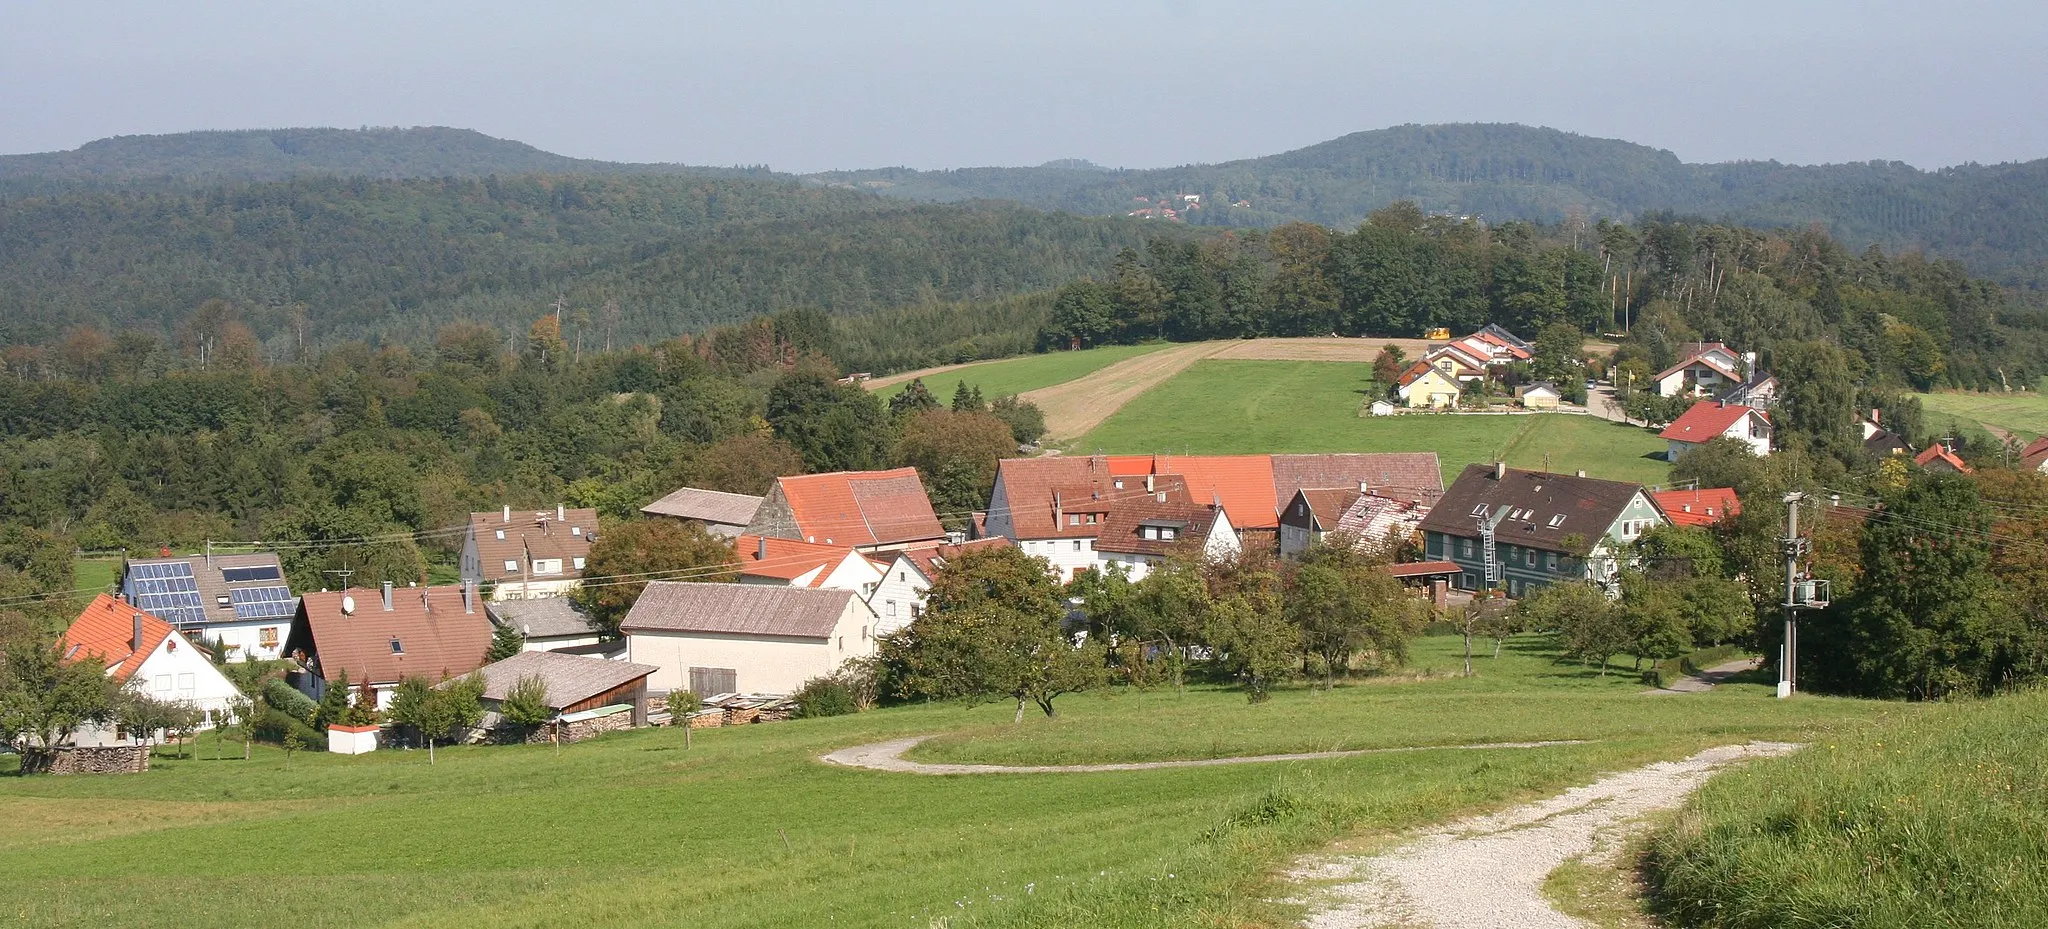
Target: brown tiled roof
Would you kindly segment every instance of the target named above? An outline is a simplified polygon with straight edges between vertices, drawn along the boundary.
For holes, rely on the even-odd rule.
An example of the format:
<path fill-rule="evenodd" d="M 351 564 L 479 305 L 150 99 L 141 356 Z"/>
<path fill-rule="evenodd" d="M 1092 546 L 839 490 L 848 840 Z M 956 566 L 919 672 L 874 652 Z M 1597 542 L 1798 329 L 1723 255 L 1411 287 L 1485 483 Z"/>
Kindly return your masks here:
<path fill-rule="evenodd" d="M 109 670 L 109 676 L 124 683 L 173 631 L 171 624 L 107 594 L 99 594 L 67 629 L 63 637 L 64 656 L 67 660 L 97 655 Z M 135 620 L 141 618 L 142 632 L 140 647 L 135 647 Z"/>
<path fill-rule="evenodd" d="M 1462 569 L 1457 563 L 1450 561 L 1427 561 L 1398 564 L 1391 564 L 1384 567 L 1387 573 L 1397 578 L 1424 577 L 1442 574 L 1458 574 Z"/>
<path fill-rule="evenodd" d="M 694 519 L 717 524 L 743 527 L 749 524 L 763 501 L 764 497 L 687 487 L 683 487 L 640 509 L 642 513 L 684 519 Z"/>
<path fill-rule="evenodd" d="M 1199 545 L 1207 539 L 1220 510 L 1215 506 L 1191 503 L 1171 502 L 1161 503 L 1152 498 L 1124 501 L 1113 509 L 1094 546 L 1097 551 L 1162 556 L 1182 543 Z M 1144 539 L 1140 531 L 1147 526 L 1170 526 L 1177 532 L 1174 540 Z"/>
<path fill-rule="evenodd" d="M 1348 533 L 1355 537 L 1357 544 L 1369 550 L 1379 550 L 1390 536 L 1411 536 L 1430 509 L 1429 504 L 1368 493 L 1358 496 L 1334 524 L 1335 531 Z"/>
<path fill-rule="evenodd" d="M 419 588 L 396 588 L 392 594 L 392 610 L 384 611 L 380 589 L 362 589 L 304 594 L 299 614 L 285 643 L 286 655 L 302 651 L 310 658 L 317 658 L 320 674 L 332 681 L 345 669 L 352 683 L 390 684 L 412 675 L 435 681 L 464 675 L 480 666 L 493 636 L 492 626 L 481 602 L 466 614 L 462 587 L 450 585 Z M 343 614 L 344 596 L 353 600 L 353 614 Z"/>
<path fill-rule="evenodd" d="M 1503 477 L 1496 479 L 1494 466 L 1475 463 L 1467 467 L 1422 521 L 1421 529 L 1460 537 L 1477 538 L 1479 531 L 1477 520 L 1502 516 L 1495 529 L 1498 542 L 1581 556 L 1587 555 L 1643 487 L 1637 484 L 1507 468 Z"/>
<path fill-rule="evenodd" d="M 777 494 L 786 502 L 799 538 L 817 543 L 853 546 L 884 545 L 940 538 L 945 534 L 914 467 L 883 471 L 839 472 L 778 478 L 769 505 Z"/>
<path fill-rule="evenodd" d="M 485 680 L 484 699 L 504 701 L 521 679 L 530 676 L 541 678 L 547 684 L 547 706 L 557 710 L 582 702 L 651 674 L 660 669 L 650 665 L 542 651 L 528 651 L 482 667 L 478 672 Z"/>
<path fill-rule="evenodd" d="M 1435 452 L 1384 452 L 1380 453 L 1280 454 L 1271 456 L 1275 485 L 1281 500 L 1290 498 L 1295 490 L 1307 488 L 1361 488 L 1381 495 L 1430 503 L 1443 492 L 1442 472 Z M 1234 522 L 1242 518 L 1233 508 L 1229 513 Z"/>
<path fill-rule="evenodd" d="M 675 582 L 651 581 L 621 623 L 621 632 L 686 632 L 821 639 L 829 637 L 850 602 L 856 598 L 855 592 L 762 585 Z"/>
<path fill-rule="evenodd" d="M 1094 537 L 1100 526 L 1071 526 L 1055 521 L 1054 492 L 1060 492 L 1062 504 L 1080 500 L 1083 489 L 1090 489 L 1092 502 L 1144 499 L 1143 476 L 1154 475 L 1154 488 L 1169 492 L 1169 502 L 1181 499 L 1200 505 L 1221 503 L 1238 529 L 1269 529 L 1277 527 L 1279 510 L 1300 489 L 1368 488 L 1384 494 L 1430 500 L 1442 492 L 1441 473 L 1435 452 L 1182 456 L 1107 456 L 1004 459 L 998 470 L 1014 531 L 1019 538 Z M 1125 481 L 1122 490 L 1114 486 L 1118 477 Z"/>
<path fill-rule="evenodd" d="M 1362 494 L 1355 488 L 1303 488 L 1296 493 L 1307 505 L 1308 513 L 1313 516 L 1318 527 L 1327 531 L 1334 531 L 1343 515 Z"/>
<path fill-rule="evenodd" d="M 514 508 L 507 522 L 503 510 L 470 514 L 470 531 L 476 541 L 482 576 L 497 581 L 519 582 L 522 578 L 522 571 L 504 571 L 504 562 L 524 562 L 529 558 L 562 560 L 562 573 L 535 577 L 531 580 L 575 579 L 583 574 L 575 568 L 574 558 L 587 558 L 591 542 L 599 526 L 596 510 L 588 508 L 562 508 L 533 511 Z M 505 539 L 496 538 L 500 531 L 504 531 Z"/>
<path fill-rule="evenodd" d="M 820 568 L 827 568 L 815 580 L 822 581 L 827 573 L 856 551 L 849 546 L 815 544 L 794 540 L 748 535 L 735 537 L 735 550 L 740 575 L 790 581 Z"/>

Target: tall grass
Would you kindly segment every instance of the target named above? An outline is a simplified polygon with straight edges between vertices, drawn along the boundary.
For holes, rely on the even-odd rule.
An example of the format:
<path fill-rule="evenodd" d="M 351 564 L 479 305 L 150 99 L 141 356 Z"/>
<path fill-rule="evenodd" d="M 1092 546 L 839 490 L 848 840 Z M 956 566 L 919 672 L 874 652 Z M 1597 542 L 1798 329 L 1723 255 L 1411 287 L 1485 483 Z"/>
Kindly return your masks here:
<path fill-rule="evenodd" d="M 1683 924 L 1734 929 L 1793 926 L 1874 929 L 1970 926 L 1997 929 L 2048 926 L 2048 752 L 2048 694 L 2036 693 L 1891 716 L 1854 739 L 1820 740 L 1794 756 L 1746 767 L 1711 781 L 1670 827 L 1656 837 L 1647 857 L 1651 879 L 1664 907 Z"/>

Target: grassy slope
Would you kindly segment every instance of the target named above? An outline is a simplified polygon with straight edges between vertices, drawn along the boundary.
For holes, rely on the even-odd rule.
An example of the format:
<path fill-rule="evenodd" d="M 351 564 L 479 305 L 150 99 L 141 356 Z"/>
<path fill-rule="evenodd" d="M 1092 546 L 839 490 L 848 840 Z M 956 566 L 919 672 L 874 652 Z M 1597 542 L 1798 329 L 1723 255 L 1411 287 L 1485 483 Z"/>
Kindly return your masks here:
<path fill-rule="evenodd" d="M 74 587 L 84 592 L 79 595 L 81 600 L 89 600 L 98 593 L 111 590 L 117 581 L 122 560 L 118 558 L 110 559 L 81 559 L 74 561 Z"/>
<path fill-rule="evenodd" d="M 1893 719 L 1856 738 L 1818 740 L 1807 751 L 1729 775 L 1709 784 L 1651 846 L 1652 881 L 1685 924 L 1717 927 L 1846 926 L 1873 929 L 1961 926 L 2007 929 L 2048 925 L 2048 759 L 2038 748 L 2048 737 L 2048 693 L 1947 705 Z"/>
<path fill-rule="evenodd" d="M 1388 417 L 1358 417 L 1370 379 L 1363 365 L 1326 362 L 1206 360 L 1136 399 L 1072 446 L 1076 453 L 1215 453 L 1382 451 L 1436 451 L 1448 479 L 1469 463 L 1504 458 L 1516 466 L 1541 467 L 1546 451 L 1555 470 L 1585 469 L 1591 476 L 1655 483 L 1668 476 L 1666 464 L 1642 456 L 1664 450 L 1665 444 L 1647 431 L 1578 415 L 1486 416 L 1404 415 Z"/>
<path fill-rule="evenodd" d="M 703 732 L 687 752 L 678 730 L 641 730 L 571 747 L 478 747 L 447 750 L 431 768 L 419 752 L 387 751 L 356 758 L 301 753 L 287 771 L 278 752 L 260 748 L 255 761 L 210 761 L 211 745 L 136 777 L 0 780 L 0 889 L 17 924 L 187 925 L 199 919 L 216 926 L 600 926 L 925 926 L 941 919 L 987 926 L 1234 926 L 1286 918 L 1267 876 L 1285 859 L 1358 829 L 1401 829 L 1554 791 L 1606 771 L 1758 734 L 1786 735 L 1870 716 L 1882 705 L 1809 698 L 1783 704 L 1743 690 L 1699 699 L 1639 696 L 1635 686 L 1518 652 L 1496 664 L 1482 658 L 1479 682 L 1392 683 L 1341 688 L 1330 695 L 1291 691 L 1260 707 L 1229 691 L 1063 698 L 1063 720 L 1008 726 L 1009 707 L 917 706 L 846 717 Z M 1298 747 L 1309 729 L 1325 741 L 1426 735 L 1431 743 L 1480 731 L 1530 739 L 1565 734 L 1571 715 L 1607 716 L 1611 742 L 1530 750 L 1408 753 L 1307 762 L 1111 774 L 931 778 L 829 768 L 811 759 L 829 749 L 897 735 L 964 729 L 979 733 L 992 753 L 1057 758 L 1067 749 L 1020 753 L 1019 747 L 1050 733 L 1059 745 L 1107 745 L 1159 723 L 1151 742 L 1162 757 L 1209 753 L 1218 736 L 1250 752 Z M 1445 639 L 1421 643 L 1417 663 L 1448 669 L 1455 648 Z M 1517 692 L 1521 706 L 1459 698 L 1474 689 Z M 1553 714 L 1525 708 L 1555 702 Z"/>
<path fill-rule="evenodd" d="M 957 385 L 963 381 L 980 389 L 985 399 L 992 400 L 1000 396 L 1021 393 L 1077 379 L 1119 361 L 1168 347 L 1170 343 L 1153 343 L 1141 345 L 1100 347 L 1081 351 L 1044 353 L 974 365 L 922 378 L 926 387 L 942 404 L 949 403 Z M 907 386 L 906 382 L 885 388 L 878 392 L 886 399 L 895 396 Z"/>
<path fill-rule="evenodd" d="M 2028 440 L 2048 433 L 2048 397 L 2036 392 L 2005 394 L 1958 392 L 1919 394 L 1929 427 L 1934 427 L 1949 417 L 1968 422 L 1998 427 Z"/>

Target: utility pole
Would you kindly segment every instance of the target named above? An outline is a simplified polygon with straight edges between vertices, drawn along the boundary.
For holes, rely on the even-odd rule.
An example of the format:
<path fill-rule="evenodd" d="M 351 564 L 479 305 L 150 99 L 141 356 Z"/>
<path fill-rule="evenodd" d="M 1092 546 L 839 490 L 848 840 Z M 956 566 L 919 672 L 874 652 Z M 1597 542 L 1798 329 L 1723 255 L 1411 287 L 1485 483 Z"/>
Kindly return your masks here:
<path fill-rule="evenodd" d="M 1787 698 L 1797 690 L 1797 611 L 1804 609 L 1822 609 L 1828 606 L 1828 582 L 1803 575 L 1799 567 L 1800 559 L 1811 552 L 1811 541 L 1800 536 L 1798 526 L 1798 507 L 1806 495 L 1793 491 L 1783 498 L 1787 508 L 1787 533 L 1780 541 L 1785 558 L 1785 578 L 1783 607 L 1785 620 L 1784 640 L 1780 654 L 1780 678 L 1777 690 L 1778 698 Z"/>

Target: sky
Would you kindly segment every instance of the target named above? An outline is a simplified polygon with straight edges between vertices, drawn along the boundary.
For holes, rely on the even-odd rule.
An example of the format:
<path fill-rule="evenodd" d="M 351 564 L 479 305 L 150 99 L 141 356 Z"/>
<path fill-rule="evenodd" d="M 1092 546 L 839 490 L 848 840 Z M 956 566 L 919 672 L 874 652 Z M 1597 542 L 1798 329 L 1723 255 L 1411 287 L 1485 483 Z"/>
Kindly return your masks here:
<path fill-rule="evenodd" d="M 1643 143 L 1696 162 L 1763 158 L 1795 163 L 1900 160 L 1925 168 L 2048 157 L 2048 2 L 1927 2 L 1511 3 L 1223 2 L 1216 0 L 1105 2 L 642 2 L 58 3 L 0 0 L 0 154 L 68 149 L 104 136 L 209 129 L 442 125 L 469 128 L 576 157 L 721 165 L 765 164 L 787 172 L 900 165 L 921 168 L 1033 164 L 1076 157 L 1115 167 L 1155 167 L 1268 155 L 1358 131 L 1408 123 L 1515 122 Z"/>

